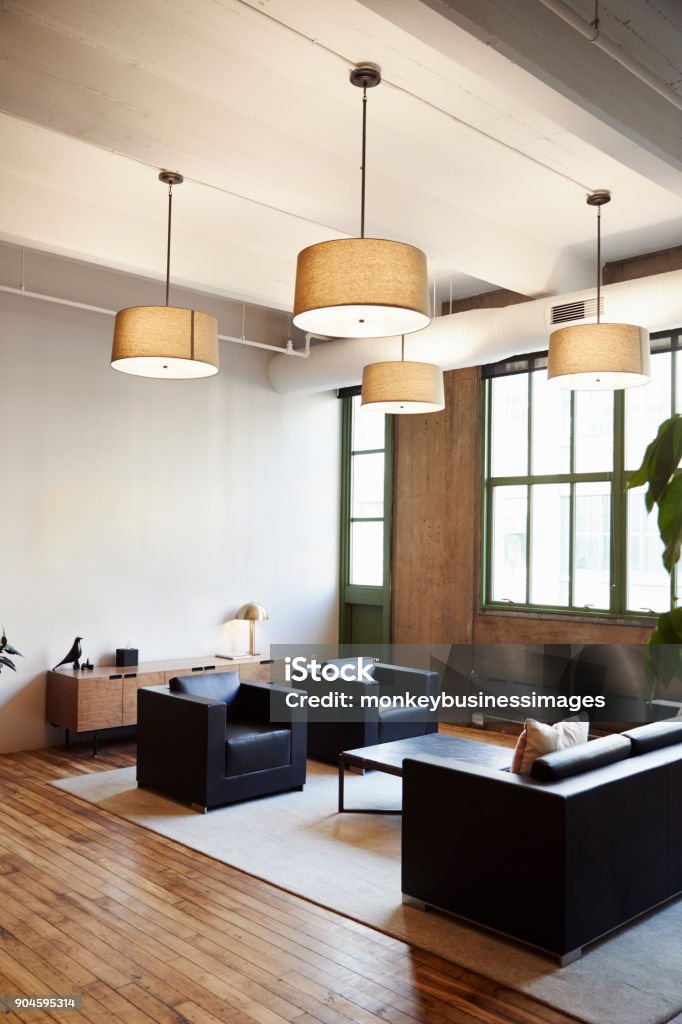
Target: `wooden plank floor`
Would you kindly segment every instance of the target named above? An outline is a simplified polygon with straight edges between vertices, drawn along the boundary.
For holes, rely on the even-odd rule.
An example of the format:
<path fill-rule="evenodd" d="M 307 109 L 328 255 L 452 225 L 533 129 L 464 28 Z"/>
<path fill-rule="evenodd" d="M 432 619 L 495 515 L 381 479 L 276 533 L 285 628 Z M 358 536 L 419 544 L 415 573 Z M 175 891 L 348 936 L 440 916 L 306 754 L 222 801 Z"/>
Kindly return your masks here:
<path fill-rule="evenodd" d="M 33 1011 L 1 1018 L 8 1021 L 63 1021 L 189 1024 L 350 1024 L 501 1024 L 569 1024 L 573 1019 L 440 959 L 312 904 L 53 789 L 47 784 L 51 779 L 134 764 L 135 745 L 108 742 L 95 760 L 84 745 L 0 756 L 0 994 L 83 994 L 82 1014 Z"/>

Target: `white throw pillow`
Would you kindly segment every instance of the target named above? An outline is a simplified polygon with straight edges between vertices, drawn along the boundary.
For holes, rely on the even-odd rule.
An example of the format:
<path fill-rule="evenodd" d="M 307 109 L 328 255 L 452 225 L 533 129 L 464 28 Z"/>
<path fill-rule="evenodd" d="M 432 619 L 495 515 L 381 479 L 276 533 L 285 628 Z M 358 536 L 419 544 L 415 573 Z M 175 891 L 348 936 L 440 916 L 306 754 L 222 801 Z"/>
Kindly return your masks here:
<path fill-rule="evenodd" d="M 530 775 L 533 762 L 540 756 L 587 742 L 590 722 L 571 717 L 551 725 L 530 719 L 525 720 L 524 729 L 518 739 L 512 762 L 511 772 L 517 774 Z"/>

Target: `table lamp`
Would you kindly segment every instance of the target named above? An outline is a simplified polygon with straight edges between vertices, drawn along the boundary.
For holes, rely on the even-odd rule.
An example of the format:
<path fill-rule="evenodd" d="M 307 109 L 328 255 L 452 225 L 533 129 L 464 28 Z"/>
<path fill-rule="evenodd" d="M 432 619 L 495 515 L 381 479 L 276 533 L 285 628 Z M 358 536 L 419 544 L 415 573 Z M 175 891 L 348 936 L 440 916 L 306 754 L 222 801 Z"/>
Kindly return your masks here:
<path fill-rule="evenodd" d="M 249 655 L 256 656 L 259 652 L 255 652 L 255 622 L 261 620 L 269 620 L 269 615 L 265 608 L 259 604 L 251 602 L 241 606 L 237 612 L 236 617 L 239 620 L 247 620 L 249 623 Z"/>

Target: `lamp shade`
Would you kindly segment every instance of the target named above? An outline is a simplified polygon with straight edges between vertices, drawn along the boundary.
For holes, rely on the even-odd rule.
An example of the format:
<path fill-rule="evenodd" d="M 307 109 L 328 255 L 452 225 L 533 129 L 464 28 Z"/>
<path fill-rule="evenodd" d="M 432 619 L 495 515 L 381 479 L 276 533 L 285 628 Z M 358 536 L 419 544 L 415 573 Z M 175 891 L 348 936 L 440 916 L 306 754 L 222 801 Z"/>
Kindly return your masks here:
<path fill-rule="evenodd" d="M 440 411 L 445 407 L 443 373 L 439 367 L 429 363 L 406 361 L 387 361 L 367 365 L 363 371 L 361 405 L 370 405 L 377 411 L 399 414 L 416 414 Z"/>
<path fill-rule="evenodd" d="M 577 390 L 616 390 L 647 384 L 650 378 L 650 355 L 649 336 L 646 330 L 636 325 L 612 323 L 594 323 L 569 326 L 554 331 L 550 337 L 547 369 L 549 382 L 558 387 Z"/>
<path fill-rule="evenodd" d="M 269 615 L 264 607 L 256 603 L 247 603 L 240 607 L 236 615 L 237 620 L 247 620 L 252 621 L 269 620 Z"/>
<path fill-rule="evenodd" d="M 351 238 L 326 241 L 303 249 L 298 255 L 293 323 L 303 331 L 334 337 L 380 337 L 411 333 L 430 324 L 426 256 L 419 248 L 400 242 L 371 238 Z"/>
<path fill-rule="evenodd" d="M 207 377 L 218 373 L 218 349 L 217 321 L 209 315 L 199 311 L 174 306 L 144 306 L 127 308 L 116 313 L 111 364 L 117 370 L 140 376 L 175 379 Z"/>

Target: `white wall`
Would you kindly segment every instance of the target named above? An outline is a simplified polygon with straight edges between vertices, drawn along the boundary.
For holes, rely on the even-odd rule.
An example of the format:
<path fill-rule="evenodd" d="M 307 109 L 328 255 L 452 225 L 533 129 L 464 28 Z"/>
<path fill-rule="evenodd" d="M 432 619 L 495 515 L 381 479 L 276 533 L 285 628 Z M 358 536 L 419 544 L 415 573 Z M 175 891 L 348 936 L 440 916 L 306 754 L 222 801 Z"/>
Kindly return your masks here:
<path fill-rule="evenodd" d="M 221 342 L 221 372 L 203 381 L 169 382 L 134 378 L 109 368 L 112 320 L 105 316 L 0 293 L 0 618 L 11 642 L 23 652 L 16 675 L 5 668 L 0 675 L 0 753 L 62 741 L 63 733 L 44 725 L 45 671 L 62 658 L 77 633 L 84 637 L 83 651 L 93 662 L 110 661 L 114 649 L 134 637 L 142 660 L 213 653 L 234 639 L 224 624 L 244 601 L 256 600 L 269 610 L 270 621 L 256 624 L 260 643 L 334 642 L 337 636 L 340 422 L 340 404 L 332 394 L 301 399 L 279 396 L 266 379 L 267 353 Z M 123 275 L 112 275 L 111 301 L 119 299 Z M 104 304 L 100 269 L 98 304 Z"/>

